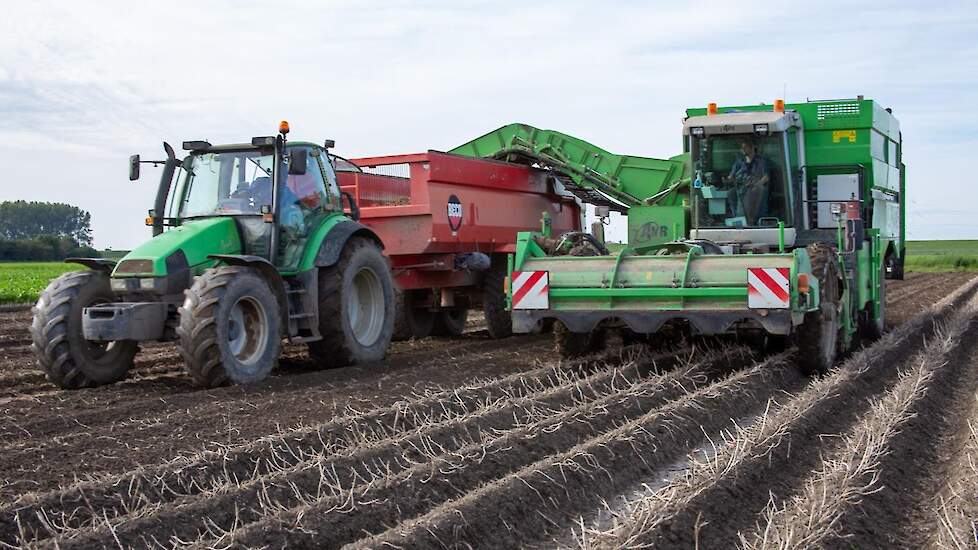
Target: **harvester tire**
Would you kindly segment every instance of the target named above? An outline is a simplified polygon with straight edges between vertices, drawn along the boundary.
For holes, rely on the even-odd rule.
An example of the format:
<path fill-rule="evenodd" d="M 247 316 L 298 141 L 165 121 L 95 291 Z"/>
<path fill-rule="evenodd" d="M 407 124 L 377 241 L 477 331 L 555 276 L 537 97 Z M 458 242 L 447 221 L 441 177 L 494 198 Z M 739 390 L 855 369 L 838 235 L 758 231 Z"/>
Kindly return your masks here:
<path fill-rule="evenodd" d="M 452 308 L 439 311 L 435 317 L 432 334 L 439 336 L 457 337 L 463 334 L 468 316 L 468 308 Z"/>
<path fill-rule="evenodd" d="M 819 375 L 828 372 L 832 367 L 839 352 L 840 328 L 839 268 L 835 248 L 824 244 L 818 243 L 806 247 L 811 261 L 812 271 L 819 283 L 820 307 L 818 311 L 807 313 L 804 320 L 797 333 L 798 362 L 803 372 L 809 375 Z"/>
<path fill-rule="evenodd" d="M 505 256 L 495 256 L 491 266 L 486 273 L 483 283 L 483 309 L 488 331 L 493 339 L 507 338 L 512 335 L 512 320 L 510 312 L 506 310 L 506 294 L 504 289 L 507 267 Z"/>
<path fill-rule="evenodd" d="M 119 341 L 104 343 L 92 342 L 84 339 L 82 331 L 82 310 L 88 306 L 116 301 L 116 297 L 111 290 L 108 275 L 99 271 L 84 270 L 67 273 L 53 280 L 41 294 L 33 310 L 33 319 L 31 327 L 32 347 L 39 364 L 49 381 L 64 389 L 73 389 L 113 383 L 123 379 L 132 365 L 134 356 L 139 349 L 135 341 Z"/>
<path fill-rule="evenodd" d="M 882 336 L 885 331 L 885 308 L 886 302 L 885 298 L 886 284 L 885 285 L 886 266 L 885 261 L 881 267 L 879 276 L 880 284 L 880 313 L 879 317 L 874 319 L 872 315 L 873 311 L 872 303 L 868 304 L 858 317 L 859 321 L 858 327 L 860 336 L 864 341 L 869 342 L 876 341 Z"/>
<path fill-rule="evenodd" d="M 265 379 L 277 363 L 281 346 L 281 331 L 280 306 L 272 289 L 258 270 L 244 266 L 221 266 L 206 270 L 185 293 L 185 301 L 179 310 L 180 320 L 176 330 L 178 337 L 177 346 L 185 361 L 187 369 L 196 385 L 209 388 L 230 384 L 254 383 Z"/>
<path fill-rule="evenodd" d="M 571 332 L 562 322 L 556 322 L 553 326 L 553 330 L 555 346 L 555 350 L 559 356 L 564 359 L 572 359 L 587 355 L 598 351 L 602 340 L 598 330 L 593 331 L 586 333 L 579 333 Z"/>
<path fill-rule="evenodd" d="M 371 240 L 355 237 L 348 241 L 336 265 L 319 270 L 319 324 L 322 340 L 308 343 L 311 357 L 326 368 L 382 360 L 389 346 L 394 328 L 395 312 L 395 292 L 388 264 L 378 245 Z"/>
<path fill-rule="evenodd" d="M 428 337 L 431 333 L 435 323 L 435 315 L 429 309 L 416 307 L 414 295 L 411 291 L 395 290 L 395 297 L 396 303 L 394 329 L 392 339 L 396 341 L 408 340 L 412 338 L 419 339 Z"/>

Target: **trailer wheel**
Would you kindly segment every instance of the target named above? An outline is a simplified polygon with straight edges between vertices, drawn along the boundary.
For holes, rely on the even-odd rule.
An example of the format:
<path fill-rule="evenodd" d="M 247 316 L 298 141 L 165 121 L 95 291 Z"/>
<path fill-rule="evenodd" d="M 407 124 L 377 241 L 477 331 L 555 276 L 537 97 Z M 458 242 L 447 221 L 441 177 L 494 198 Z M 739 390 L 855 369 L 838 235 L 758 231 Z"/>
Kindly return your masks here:
<path fill-rule="evenodd" d="M 468 316 L 468 308 L 453 308 L 440 310 L 435 317 L 432 334 L 439 336 L 446 336 L 457 337 L 463 334 Z"/>
<path fill-rule="evenodd" d="M 82 333 L 82 311 L 85 307 L 116 301 L 107 274 L 98 271 L 85 270 L 66 273 L 53 280 L 41 294 L 33 310 L 33 319 L 31 327 L 32 347 L 39 364 L 49 381 L 64 389 L 74 389 L 112 383 L 123 379 L 133 363 L 133 357 L 139 349 L 135 341 L 120 341 L 102 343 L 85 340 Z"/>
<path fill-rule="evenodd" d="M 392 337 L 395 313 L 394 288 L 388 264 L 377 244 L 368 239 L 356 237 L 348 241 L 336 265 L 320 270 L 319 306 L 321 341 L 308 343 L 310 354 L 314 360 L 327 367 L 339 367 L 353 364 L 380 360 L 384 357 Z"/>
<path fill-rule="evenodd" d="M 561 358 L 566 359 L 576 358 L 596 352 L 601 346 L 603 339 L 599 329 L 586 333 L 581 333 L 571 332 L 562 322 L 556 322 L 553 326 L 553 330 L 555 346 L 555 350 Z"/>
<path fill-rule="evenodd" d="M 195 383 L 202 387 L 218 387 L 229 383 L 242 384 L 258 382 L 266 378 L 277 363 L 281 345 L 281 322 L 278 301 L 268 283 L 256 269 L 242 266 L 222 266 L 206 270 L 185 293 L 185 301 L 179 310 L 180 321 L 176 331 L 179 337 L 178 348 Z"/>
<path fill-rule="evenodd" d="M 483 283 L 483 309 L 488 331 L 492 339 L 499 339 L 508 337 L 512 335 L 512 319 L 510 313 L 506 308 L 505 279 L 507 275 L 507 264 L 504 256 L 495 256 L 489 269 L 486 274 Z"/>
<path fill-rule="evenodd" d="M 797 331 L 798 362 L 802 370 L 809 375 L 823 374 L 832 368 L 838 353 L 840 325 L 839 316 L 840 305 L 839 290 L 839 271 L 834 248 L 818 243 L 807 247 L 811 262 L 813 273 L 818 280 L 820 289 L 820 307 L 818 311 L 807 313 L 804 321 Z"/>
<path fill-rule="evenodd" d="M 414 338 L 419 339 L 428 337 L 431 333 L 435 323 L 435 315 L 425 307 L 416 307 L 416 297 L 414 292 L 410 291 L 396 290 L 396 304 L 394 328 L 392 340 L 402 341 Z"/>

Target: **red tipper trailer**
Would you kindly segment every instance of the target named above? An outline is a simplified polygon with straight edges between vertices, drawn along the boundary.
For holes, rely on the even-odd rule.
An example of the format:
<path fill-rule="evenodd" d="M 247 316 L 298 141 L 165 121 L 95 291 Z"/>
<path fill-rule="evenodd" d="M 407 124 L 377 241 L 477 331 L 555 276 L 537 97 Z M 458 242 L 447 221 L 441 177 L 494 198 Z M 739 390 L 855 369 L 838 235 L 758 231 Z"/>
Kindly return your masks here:
<path fill-rule="evenodd" d="M 511 319 L 505 308 L 504 280 L 507 274 L 507 254 L 515 251 L 516 232 L 541 229 L 541 212 L 549 212 L 554 235 L 582 229 L 581 204 L 545 171 L 522 165 L 431 151 L 416 154 L 350 159 L 350 165 L 337 158 L 338 179 L 342 191 L 351 194 L 360 211 L 360 222 L 370 227 L 382 239 L 399 293 L 395 338 L 424 337 L 431 333 L 449 335 L 462 333 L 469 308 L 482 306 L 491 336 L 498 338 L 511 334 Z"/>

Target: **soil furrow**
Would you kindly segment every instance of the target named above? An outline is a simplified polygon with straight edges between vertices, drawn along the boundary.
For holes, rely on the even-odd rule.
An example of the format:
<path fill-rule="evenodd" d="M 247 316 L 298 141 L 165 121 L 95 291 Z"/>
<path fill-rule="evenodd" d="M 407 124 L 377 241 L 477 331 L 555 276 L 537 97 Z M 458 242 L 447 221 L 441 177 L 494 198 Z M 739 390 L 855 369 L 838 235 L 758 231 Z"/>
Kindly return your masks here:
<path fill-rule="evenodd" d="M 800 488 L 803 480 L 820 462 L 818 450 L 826 448 L 823 434 L 846 433 L 869 406 L 868 399 L 893 384 L 906 365 L 906 357 L 925 345 L 923 334 L 929 334 L 975 293 L 975 279 L 915 319 L 887 335 L 874 345 L 857 353 L 826 377 L 815 381 L 803 392 L 751 425 L 728 437 L 717 454 L 706 459 L 693 459 L 686 475 L 636 504 L 633 510 L 612 529 L 590 534 L 590 543 L 599 547 L 635 546 L 640 547 L 723 547 L 753 528 L 755 521 L 772 499 L 790 499 Z"/>
<path fill-rule="evenodd" d="M 696 445 L 703 438 L 704 430 L 720 429 L 737 417 L 762 409 L 772 396 L 801 384 L 802 378 L 780 355 L 760 365 L 731 374 L 715 383 L 691 388 L 680 397 L 659 407 L 645 407 L 641 414 L 590 433 L 573 447 L 546 455 L 504 477 L 494 476 L 492 481 L 466 494 L 453 494 L 453 499 L 424 514 L 390 527 L 386 531 L 360 540 L 353 546 L 367 548 L 390 547 L 465 547 L 508 548 L 544 541 L 569 528 L 578 516 L 670 463 Z M 410 501 L 410 495 L 396 495 L 398 506 Z M 457 483 L 449 476 L 448 483 Z"/>

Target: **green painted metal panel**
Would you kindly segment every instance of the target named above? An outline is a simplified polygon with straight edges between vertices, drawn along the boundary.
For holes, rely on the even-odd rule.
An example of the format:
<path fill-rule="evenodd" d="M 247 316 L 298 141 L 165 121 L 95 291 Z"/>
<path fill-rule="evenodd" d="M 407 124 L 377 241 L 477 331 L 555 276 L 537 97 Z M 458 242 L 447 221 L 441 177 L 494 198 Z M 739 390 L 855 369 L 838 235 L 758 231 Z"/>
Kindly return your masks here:
<path fill-rule="evenodd" d="M 324 241 L 329 238 L 329 233 L 337 224 L 350 219 L 341 212 L 333 212 L 323 219 L 319 226 L 310 234 L 305 243 L 303 252 L 296 272 L 306 271 L 315 267 L 315 259 Z"/>
<path fill-rule="evenodd" d="M 682 206 L 636 206 L 629 209 L 627 218 L 628 224 L 628 243 L 630 247 L 638 250 L 653 247 L 685 238 L 687 234 L 687 227 L 688 209 Z"/>
<path fill-rule="evenodd" d="M 211 254 L 240 254 L 242 249 L 239 233 L 233 218 L 229 217 L 209 218 L 185 220 L 180 226 L 172 228 L 146 242 L 133 250 L 120 261 L 131 260 L 151 260 L 153 267 L 152 273 L 123 274 L 113 276 L 166 276 L 165 259 L 178 250 L 183 251 L 194 274 L 199 274 L 216 262 L 206 257 Z"/>

